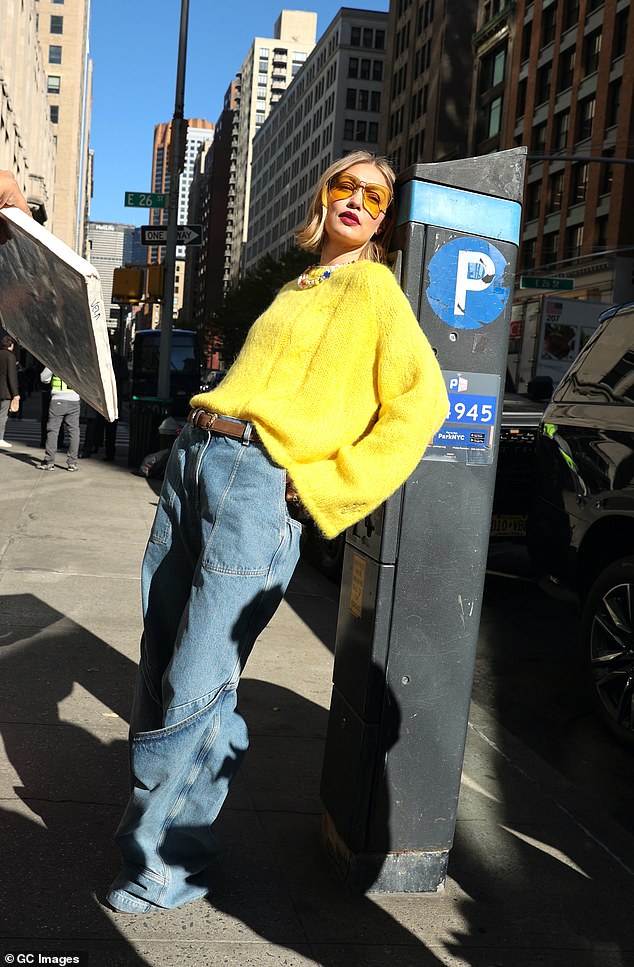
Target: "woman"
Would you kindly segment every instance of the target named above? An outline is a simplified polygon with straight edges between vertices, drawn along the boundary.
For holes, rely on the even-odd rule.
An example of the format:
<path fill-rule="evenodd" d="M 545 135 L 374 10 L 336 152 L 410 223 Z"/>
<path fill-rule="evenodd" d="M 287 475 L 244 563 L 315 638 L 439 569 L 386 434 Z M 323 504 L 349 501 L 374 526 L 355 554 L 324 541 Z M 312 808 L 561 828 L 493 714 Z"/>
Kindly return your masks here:
<path fill-rule="evenodd" d="M 401 485 L 418 464 L 426 445 L 447 414 L 448 400 L 438 364 L 399 285 L 383 262 L 394 214 L 393 193 L 394 174 L 387 162 L 360 151 L 335 162 L 323 173 L 298 243 L 319 256 L 319 263 L 283 287 L 267 311 L 255 322 L 234 365 L 218 388 L 192 398 L 190 420 L 174 445 L 143 564 L 142 579 L 144 630 L 130 729 L 131 796 L 116 836 L 125 861 L 106 898 L 116 911 L 144 914 L 181 905 L 207 893 L 206 870 L 217 847 L 212 827 L 248 744 L 246 725 L 236 709 L 236 689 L 251 648 L 277 608 L 298 560 L 301 526 L 288 511 L 297 499 L 327 537 L 333 537 L 371 512 Z"/>

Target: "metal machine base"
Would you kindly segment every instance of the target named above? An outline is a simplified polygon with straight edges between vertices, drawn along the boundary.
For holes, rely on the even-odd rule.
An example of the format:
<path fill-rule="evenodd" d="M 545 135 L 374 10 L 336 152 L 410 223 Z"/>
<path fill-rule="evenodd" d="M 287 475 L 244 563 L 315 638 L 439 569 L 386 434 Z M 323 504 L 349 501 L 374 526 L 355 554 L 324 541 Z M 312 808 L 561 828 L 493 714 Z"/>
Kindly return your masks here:
<path fill-rule="evenodd" d="M 329 814 L 323 813 L 322 834 L 327 850 L 351 892 L 358 894 L 374 893 L 381 894 L 406 893 L 434 893 L 443 891 L 447 872 L 449 850 L 429 851 L 402 851 L 391 853 L 353 853 L 346 845 L 339 835 Z"/>

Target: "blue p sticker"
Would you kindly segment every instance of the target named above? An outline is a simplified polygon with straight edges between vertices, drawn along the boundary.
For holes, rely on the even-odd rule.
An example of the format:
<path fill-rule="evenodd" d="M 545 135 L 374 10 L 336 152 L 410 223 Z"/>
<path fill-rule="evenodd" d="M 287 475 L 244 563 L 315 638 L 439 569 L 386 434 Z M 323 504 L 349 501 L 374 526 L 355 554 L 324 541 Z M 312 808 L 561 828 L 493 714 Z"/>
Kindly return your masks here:
<path fill-rule="evenodd" d="M 432 258 L 428 266 L 429 284 L 426 290 L 426 297 L 433 311 L 447 324 L 459 329 L 477 329 L 494 321 L 504 310 L 510 294 L 510 287 L 502 284 L 507 263 L 500 251 L 491 243 L 482 239 L 470 237 L 452 238 L 441 247 Z"/>

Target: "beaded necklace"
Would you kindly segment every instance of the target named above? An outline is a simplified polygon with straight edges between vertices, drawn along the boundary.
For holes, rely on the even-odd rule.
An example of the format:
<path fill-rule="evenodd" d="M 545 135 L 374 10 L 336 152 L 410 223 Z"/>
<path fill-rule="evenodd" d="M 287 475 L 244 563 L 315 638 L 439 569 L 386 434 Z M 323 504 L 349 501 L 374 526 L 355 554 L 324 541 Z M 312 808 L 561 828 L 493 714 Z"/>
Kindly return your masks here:
<path fill-rule="evenodd" d="M 341 264 L 335 264 L 327 266 L 322 266 L 317 264 L 308 267 L 297 279 L 297 286 L 302 289 L 311 287 L 323 282 L 330 278 L 333 272 L 337 269 L 341 267 Z M 310 277 L 310 273 L 319 269 L 323 269 L 320 275 L 314 277 Z"/>

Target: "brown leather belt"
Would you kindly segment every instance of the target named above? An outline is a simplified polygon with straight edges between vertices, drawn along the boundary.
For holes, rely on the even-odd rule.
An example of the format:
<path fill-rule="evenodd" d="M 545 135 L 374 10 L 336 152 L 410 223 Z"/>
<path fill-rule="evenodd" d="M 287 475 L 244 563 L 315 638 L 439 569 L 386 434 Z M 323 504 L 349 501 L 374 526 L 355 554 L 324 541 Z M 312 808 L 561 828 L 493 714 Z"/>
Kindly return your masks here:
<path fill-rule="evenodd" d="M 238 439 L 245 445 L 252 443 L 260 443 L 261 441 L 254 425 L 248 422 L 226 418 L 202 408 L 190 411 L 188 422 L 209 432 L 227 436 Z"/>

